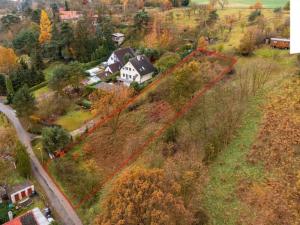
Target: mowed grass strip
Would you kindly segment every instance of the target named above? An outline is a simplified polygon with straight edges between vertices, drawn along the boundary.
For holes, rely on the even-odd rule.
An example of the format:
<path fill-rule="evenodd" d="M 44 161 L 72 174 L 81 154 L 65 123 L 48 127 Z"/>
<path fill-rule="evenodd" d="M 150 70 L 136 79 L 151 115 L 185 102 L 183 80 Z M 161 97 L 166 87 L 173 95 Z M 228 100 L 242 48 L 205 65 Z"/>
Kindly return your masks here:
<path fill-rule="evenodd" d="M 243 212 L 251 213 L 251 210 L 246 207 L 238 198 L 237 194 L 238 182 L 245 179 L 249 181 L 253 180 L 260 181 L 264 176 L 263 167 L 251 165 L 246 161 L 246 156 L 254 140 L 259 129 L 259 124 L 262 118 L 262 114 L 260 108 L 260 104 L 262 101 L 262 97 L 258 97 L 252 101 L 250 107 L 244 117 L 243 122 L 237 137 L 233 141 L 219 156 L 210 167 L 210 180 L 204 191 L 203 205 L 210 218 L 210 224 L 218 225 L 222 224 L 231 225 L 235 224 L 239 218 L 240 214 Z"/>

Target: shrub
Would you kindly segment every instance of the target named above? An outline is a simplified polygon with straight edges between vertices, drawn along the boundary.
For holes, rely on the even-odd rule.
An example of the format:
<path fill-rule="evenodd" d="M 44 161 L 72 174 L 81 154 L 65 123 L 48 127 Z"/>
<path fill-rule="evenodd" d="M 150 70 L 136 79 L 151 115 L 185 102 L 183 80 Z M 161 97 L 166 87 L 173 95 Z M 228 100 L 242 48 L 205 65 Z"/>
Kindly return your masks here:
<path fill-rule="evenodd" d="M 53 153 L 58 150 L 62 150 L 66 145 L 70 143 L 71 139 L 71 137 L 69 133 L 62 128 L 57 126 L 53 126 L 55 127 L 44 128 L 42 132 L 42 144 L 45 151 Z"/>
<path fill-rule="evenodd" d="M 254 11 L 249 15 L 248 20 L 250 22 L 254 22 L 255 21 L 257 17 L 261 16 L 261 11 L 260 10 L 256 10 Z"/>
<path fill-rule="evenodd" d="M 163 72 L 167 70 L 169 68 L 177 64 L 180 60 L 181 59 L 179 55 L 176 53 L 167 52 L 157 61 L 155 65 L 159 72 Z"/>

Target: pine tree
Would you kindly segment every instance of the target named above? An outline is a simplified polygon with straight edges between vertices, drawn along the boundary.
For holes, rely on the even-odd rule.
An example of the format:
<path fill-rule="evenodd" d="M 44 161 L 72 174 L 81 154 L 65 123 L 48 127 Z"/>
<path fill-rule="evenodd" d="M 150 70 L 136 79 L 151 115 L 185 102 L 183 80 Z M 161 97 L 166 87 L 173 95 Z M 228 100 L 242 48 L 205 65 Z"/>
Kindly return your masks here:
<path fill-rule="evenodd" d="M 26 178 L 30 177 L 31 173 L 31 168 L 30 159 L 28 155 L 24 146 L 20 143 L 19 142 L 16 146 L 15 150 L 16 156 L 16 166 L 19 173 L 19 174 L 25 178 Z"/>
<path fill-rule="evenodd" d="M 41 11 L 40 28 L 40 33 L 39 40 L 40 44 L 43 44 L 48 41 L 51 40 L 51 31 L 52 29 L 51 22 L 45 10 L 43 10 Z"/>
<path fill-rule="evenodd" d="M 23 117 L 27 117 L 31 115 L 35 110 L 35 99 L 31 92 L 30 91 L 27 85 L 25 85 L 17 91 L 13 98 L 13 105 L 17 112 L 17 115 Z"/>
<path fill-rule="evenodd" d="M 8 77 L 7 76 L 5 81 L 6 83 L 6 87 L 7 99 L 8 103 L 11 103 L 13 99 L 14 93 L 14 91 L 11 79 Z"/>

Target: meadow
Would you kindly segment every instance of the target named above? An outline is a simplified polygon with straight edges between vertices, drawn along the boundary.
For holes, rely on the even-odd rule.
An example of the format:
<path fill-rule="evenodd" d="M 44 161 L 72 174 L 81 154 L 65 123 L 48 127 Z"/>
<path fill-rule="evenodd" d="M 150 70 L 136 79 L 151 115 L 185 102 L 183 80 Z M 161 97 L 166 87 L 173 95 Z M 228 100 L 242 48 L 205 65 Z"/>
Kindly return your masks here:
<path fill-rule="evenodd" d="M 287 0 L 262 0 L 261 2 L 265 8 L 273 8 L 282 7 L 289 1 Z M 229 7 L 248 7 L 251 5 L 255 4 L 256 0 L 229 0 Z M 199 4 L 203 4 L 208 2 L 208 0 L 192 0 L 192 2 L 199 3 Z"/>

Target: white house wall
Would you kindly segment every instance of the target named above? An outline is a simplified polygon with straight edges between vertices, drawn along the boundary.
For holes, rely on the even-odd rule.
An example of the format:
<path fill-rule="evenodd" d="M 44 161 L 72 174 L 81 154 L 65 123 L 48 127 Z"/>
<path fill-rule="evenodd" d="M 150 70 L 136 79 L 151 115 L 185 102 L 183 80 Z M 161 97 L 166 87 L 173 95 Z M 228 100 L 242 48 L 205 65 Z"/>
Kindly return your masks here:
<path fill-rule="evenodd" d="M 114 63 L 118 61 L 118 60 L 114 53 L 112 53 L 112 54 L 109 58 L 107 62 L 108 65 L 114 64 Z"/>
<path fill-rule="evenodd" d="M 153 73 L 153 72 L 146 75 L 142 76 L 141 83 L 142 83 L 152 78 Z"/>
<path fill-rule="evenodd" d="M 24 188 L 25 189 L 21 189 L 21 190 L 11 194 L 10 196 L 12 203 L 15 203 L 16 202 L 15 195 L 19 195 L 19 200 L 22 200 L 23 198 L 21 194 L 21 192 L 25 191 L 27 198 L 29 195 L 28 191 L 31 187 L 32 192 L 34 192 L 34 187 L 32 184 L 32 186 Z"/>
<path fill-rule="evenodd" d="M 135 80 L 136 82 L 141 83 L 141 79 L 139 74 L 130 62 L 128 62 L 125 66 L 121 68 L 121 78 L 127 80 L 128 82 L 132 82 L 134 81 L 134 77 L 137 76 Z M 126 76 L 127 74 L 127 78 Z"/>

